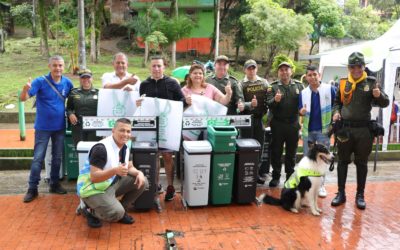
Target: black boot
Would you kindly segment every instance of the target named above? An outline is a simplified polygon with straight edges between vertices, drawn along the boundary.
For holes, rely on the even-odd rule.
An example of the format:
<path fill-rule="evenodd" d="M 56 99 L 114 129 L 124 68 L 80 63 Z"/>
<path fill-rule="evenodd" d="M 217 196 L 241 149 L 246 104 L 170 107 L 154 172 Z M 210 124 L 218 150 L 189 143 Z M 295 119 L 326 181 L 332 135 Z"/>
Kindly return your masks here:
<path fill-rule="evenodd" d="M 339 191 L 334 199 L 332 200 L 331 205 L 334 206 L 338 206 L 345 203 L 346 201 L 346 196 L 344 191 Z"/>
<path fill-rule="evenodd" d="M 62 187 L 60 183 L 56 183 L 54 184 L 50 184 L 49 191 L 51 193 L 62 194 L 66 194 L 67 192 L 67 190 L 66 189 Z"/>
<path fill-rule="evenodd" d="M 364 194 L 362 193 L 357 193 L 356 196 L 356 205 L 358 209 L 364 210 L 366 207 L 366 203 L 364 199 Z"/>
<path fill-rule="evenodd" d="M 36 189 L 28 189 L 28 190 L 23 199 L 24 202 L 26 203 L 30 202 L 36 198 L 37 198 L 38 194 L 38 190 Z"/>

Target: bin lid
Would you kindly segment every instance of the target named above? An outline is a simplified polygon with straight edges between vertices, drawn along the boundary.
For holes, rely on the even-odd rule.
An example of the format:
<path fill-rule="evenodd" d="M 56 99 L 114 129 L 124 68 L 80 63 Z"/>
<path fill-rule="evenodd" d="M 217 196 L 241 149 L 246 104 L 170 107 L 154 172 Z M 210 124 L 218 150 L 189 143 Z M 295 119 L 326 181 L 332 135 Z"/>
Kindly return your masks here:
<path fill-rule="evenodd" d="M 219 136 L 237 136 L 238 133 L 236 128 L 233 126 L 208 126 L 207 128 L 207 132 L 211 134 L 213 134 Z"/>
<path fill-rule="evenodd" d="M 80 141 L 79 143 L 78 141 L 77 147 L 77 151 L 88 152 L 91 148 L 92 147 L 99 142 L 97 141 Z"/>
<path fill-rule="evenodd" d="M 132 142 L 132 149 L 138 151 L 158 151 L 158 146 L 157 142 L 151 141 L 136 141 Z"/>
<path fill-rule="evenodd" d="M 260 143 L 257 140 L 253 139 L 236 139 L 236 143 L 238 151 L 239 150 L 249 150 L 260 149 L 261 147 Z"/>
<path fill-rule="evenodd" d="M 183 148 L 189 153 L 209 153 L 212 151 L 212 147 L 210 143 L 206 140 L 201 140 L 203 141 L 183 141 Z"/>

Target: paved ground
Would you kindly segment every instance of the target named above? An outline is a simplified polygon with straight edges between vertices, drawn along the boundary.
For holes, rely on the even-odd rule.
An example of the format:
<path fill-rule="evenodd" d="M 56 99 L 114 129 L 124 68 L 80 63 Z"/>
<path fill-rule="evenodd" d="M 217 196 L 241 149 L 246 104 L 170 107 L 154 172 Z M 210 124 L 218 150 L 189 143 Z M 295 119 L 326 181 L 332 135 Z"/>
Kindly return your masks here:
<path fill-rule="evenodd" d="M 23 194 L 26 190 L 29 171 L 0 171 L 0 249 L 165 249 L 166 245 L 165 237 L 161 236 L 167 229 L 176 231 L 181 236 L 176 236 L 178 249 L 390 249 L 399 249 L 400 235 L 400 220 L 398 192 L 400 188 L 400 164 L 396 162 L 379 162 L 377 173 L 370 170 L 366 192 L 367 210 L 361 211 L 354 206 L 355 183 L 355 166 L 350 166 L 347 189 L 348 201 L 343 207 L 331 208 L 330 203 L 336 192 L 336 172 L 330 172 L 327 176 L 328 198 L 318 200 L 323 212 L 320 217 L 314 217 L 306 208 L 298 214 L 289 213 L 281 208 L 267 205 L 258 206 L 254 204 L 246 205 L 209 206 L 184 210 L 178 193 L 173 202 L 162 202 L 163 212 L 150 211 L 141 213 L 130 213 L 136 218 L 136 223 L 132 225 L 113 224 L 105 223 L 101 229 L 91 229 L 87 227 L 85 219 L 74 214 L 78 201 L 75 193 L 75 182 L 64 180 L 63 185 L 67 187 L 69 194 L 64 196 L 49 194 L 46 183 L 42 182 L 39 189 L 40 195 L 38 199 L 28 204 L 22 202 Z M 31 148 L 32 141 L 20 142 L 6 130 L 0 130 L 0 148 Z M 259 186 L 257 193 L 266 192 L 275 196 L 279 195 L 279 189 L 270 189 L 265 186 Z M 165 176 L 160 180 L 165 187 Z M 178 179 L 175 184 L 176 189 L 180 186 Z"/>

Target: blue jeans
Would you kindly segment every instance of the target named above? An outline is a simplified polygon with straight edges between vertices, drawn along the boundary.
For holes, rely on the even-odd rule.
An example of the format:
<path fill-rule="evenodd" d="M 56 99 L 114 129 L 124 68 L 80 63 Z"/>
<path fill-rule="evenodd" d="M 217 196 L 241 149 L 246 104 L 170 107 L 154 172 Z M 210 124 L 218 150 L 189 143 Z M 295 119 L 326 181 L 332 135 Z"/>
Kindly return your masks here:
<path fill-rule="evenodd" d="M 327 135 L 322 133 L 321 131 L 313 131 L 309 132 L 307 137 L 305 136 L 303 136 L 303 151 L 305 156 L 308 152 L 308 141 L 310 141 L 314 143 L 317 142 L 326 146 L 328 149 L 329 151 L 330 145 L 330 141 Z"/>
<path fill-rule="evenodd" d="M 40 175 L 43 163 L 46 153 L 47 146 L 51 137 L 52 143 L 52 157 L 50 177 L 50 185 L 57 184 L 59 181 L 59 174 L 63 151 L 64 141 L 64 130 L 55 131 L 35 130 L 35 134 L 34 157 L 31 165 L 31 169 L 29 179 L 29 189 L 37 189 L 40 179 Z"/>

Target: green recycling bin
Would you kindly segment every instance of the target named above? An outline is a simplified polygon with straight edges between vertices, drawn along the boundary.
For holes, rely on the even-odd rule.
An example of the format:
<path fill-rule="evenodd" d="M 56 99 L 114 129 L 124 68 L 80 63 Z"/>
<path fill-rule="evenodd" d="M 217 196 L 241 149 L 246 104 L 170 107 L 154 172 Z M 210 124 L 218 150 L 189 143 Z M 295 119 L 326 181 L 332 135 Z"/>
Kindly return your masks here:
<path fill-rule="evenodd" d="M 235 127 L 231 126 L 214 126 L 216 127 L 209 126 L 207 129 L 208 133 L 208 137 L 213 149 L 210 180 L 210 203 L 214 205 L 219 205 L 230 204 L 232 199 L 232 190 L 235 164 L 236 138 L 238 133 Z"/>
<path fill-rule="evenodd" d="M 67 172 L 67 176 L 68 180 L 74 179 L 78 179 L 77 178 L 79 174 L 79 162 L 77 152 L 75 146 L 73 142 L 72 135 L 71 131 L 67 130 L 66 129 L 64 144 L 63 165 Z"/>

